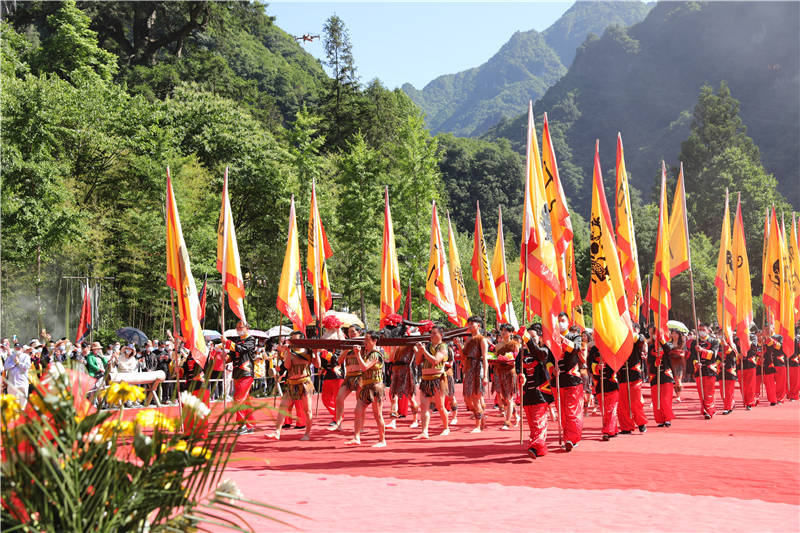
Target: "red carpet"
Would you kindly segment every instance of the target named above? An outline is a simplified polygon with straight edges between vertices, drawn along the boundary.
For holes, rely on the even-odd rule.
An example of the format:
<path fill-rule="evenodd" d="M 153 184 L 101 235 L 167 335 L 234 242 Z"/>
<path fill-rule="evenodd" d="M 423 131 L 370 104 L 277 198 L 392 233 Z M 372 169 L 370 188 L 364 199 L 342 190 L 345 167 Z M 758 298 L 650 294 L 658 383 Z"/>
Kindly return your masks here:
<path fill-rule="evenodd" d="M 534 461 L 528 458 L 519 442 L 519 431 L 500 431 L 500 414 L 491 408 L 486 432 L 471 435 L 472 421 L 461 405 L 459 423 L 448 437 L 433 437 L 428 441 L 413 441 L 408 419 L 398 422 L 400 429 L 387 431 L 387 449 L 371 449 L 377 435 L 373 418 L 368 415 L 361 447 L 351 448 L 342 444 L 352 436 L 352 395 L 346 409 L 345 433 L 330 433 L 324 428 L 332 419 L 322 405 L 309 442 L 299 442 L 302 430 L 284 430 L 281 442 L 267 441 L 263 433 L 273 427 L 271 411 L 259 411 L 257 433 L 241 438 L 224 477 L 235 480 L 246 496 L 305 514 L 314 521 L 291 519 L 298 528 L 320 530 L 430 530 L 436 527 L 429 513 L 439 513 L 445 531 L 493 528 L 503 530 L 531 529 L 531 509 L 545 508 L 556 514 L 547 519 L 550 529 L 569 530 L 577 528 L 691 531 L 716 529 L 760 531 L 800 531 L 800 401 L 771 407 L 763 403 L 749 412 L 739 408 L 726 417 L 718 413 L 710 422 L 701 418 L 695 389 L 686 387 L 682 404 L 675 404 L 676 417 L 671 428 L 657 428 L 651 420 L 646 434 L 622 435 L 606 443 L 600 440 L 600 416 L 586 416 L 582 443 L 569 454 L 558 448 L 556 424 L 550 423 L 549 454 Z M 364 512 L 378 522 L 361 523 L 353 517 Z M 432 436 L 441 431 L 438 415 L 431 422 Z M 259 522 L 257 530 L 268 531 L 280 526 Z M 371 495 L 377 507 L 363 507 Z M 649 406 L 649 388 L 644 395 Z"/>

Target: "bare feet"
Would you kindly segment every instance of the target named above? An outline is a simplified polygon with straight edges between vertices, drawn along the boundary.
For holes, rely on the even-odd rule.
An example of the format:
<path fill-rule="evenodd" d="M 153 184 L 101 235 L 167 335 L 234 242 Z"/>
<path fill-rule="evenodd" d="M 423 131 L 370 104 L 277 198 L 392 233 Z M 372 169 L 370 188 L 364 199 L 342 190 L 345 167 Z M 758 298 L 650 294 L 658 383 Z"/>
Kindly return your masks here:
<path fill-rule="evenodd" d="M 383 441 L 379 441 L 379 442 L 371 446 L 373 448 L 383 448 L 387 446 L 386 442 L 384 439 Z"/>
<path fill-rule="evenodd" d="M 450 432 L 449 428 L 445 428 L 440 434 L 440 436 L 447 436 L 451 433 Z"/>
<path fill-rule="evenodd" d="M 411 438 L 415 440 L 420 439 L 427 439 L 429 438 L 429 434 L 427 432 L 423 432 Z"/>
<path fill-rule="evenodd" d="M 280 433 L 278 432 L 270 432 L 265 434 L 265 438 L 278 441 L 280 440 Z"/>
<path fill-rule="evenodd" d="M 311 441 L 310 436 L 309 434 L 305 434 L 298 440 L 303 441 Z"/>
<path fill-rule="evenodd" d="M 353 446 L 357 446 L 361 444 L 360 439 L 352 439 L 345 442 L 345 445 Z"/>

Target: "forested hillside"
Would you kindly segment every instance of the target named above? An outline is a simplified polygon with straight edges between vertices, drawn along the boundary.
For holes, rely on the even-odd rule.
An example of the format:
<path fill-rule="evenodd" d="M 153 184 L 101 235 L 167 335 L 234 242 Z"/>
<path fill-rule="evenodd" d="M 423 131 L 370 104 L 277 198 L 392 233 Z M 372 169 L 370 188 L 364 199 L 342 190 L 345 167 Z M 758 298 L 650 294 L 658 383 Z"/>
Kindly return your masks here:
<path fill-rule="evenodd" d="M 639 2 L 577 2 L 543 33 L 532 30 L 515 32 L 507 43 L 483 65 L 458 73 L 439 76 L 420 90 L 409 84 L 404 84 L 403 89 L 426 114 L 426 122 L 432 133 L 447 132 L 462 136 L 480 136 L 504 117 L 513 117 L 522 109 L 527 107 L 528 100 L 536 100 L 564 74 L 571 63 L 576 49 L 590 33 L 600 34 L 610 24 L 630 25 L 643 19 L 652 5 Z"/>
<path fill-rule="evenodd" d="M 547 111 L 555 134 L 563 141 L 560 159 L 566 190 L 583 214 L 588 212 L 590 200 L 591 152 L 594 140 L 599 137 L 602 161 L 613 164 L 616 132 L 620 131 L 626 146 L 627 166 L 633 185 L 649 196 L 658 176 L 661 158 L 676 166 L 681 142 L 688 136 L 692 121 L 692 111 L 704 83 L 716 88 L 725 80 L 732 96 L 741 103 L 740 114 L 747 133 L 759 148 L 764 167 L 778 179 L 779 189 L 797 209 L 800 205 L 800 98 L 800 40 L 800 4 L 779 2 L 658 3 L 644 21 L 627 29 L 615 26 L 582 46 L 567 74 L 534 105 L 537 118 Z M 500 123 L 486 138 L 506 137 L 522 149 L 523 108 L 517 118 Z M 698 169 L 686 164 L 687 184 L 698 185 Z"/>

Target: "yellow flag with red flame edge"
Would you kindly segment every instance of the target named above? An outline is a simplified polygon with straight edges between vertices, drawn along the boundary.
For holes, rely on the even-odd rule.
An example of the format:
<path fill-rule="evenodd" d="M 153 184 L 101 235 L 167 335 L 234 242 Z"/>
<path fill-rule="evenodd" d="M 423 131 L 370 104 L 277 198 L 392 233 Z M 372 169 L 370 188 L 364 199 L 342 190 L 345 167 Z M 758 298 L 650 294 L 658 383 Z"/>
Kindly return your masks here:
<path fill-rule="evenodd" d="M 292 196 L 289 217 L 287 245 L 280 278 L 276 306 L 280 312 L 292 322 L 294 329 L 305 332 L 306 327 L 312 323 L 312 318 L 305 292 L 302 276 L 300 258 L 300 251 L 295 211 L 294 196 Z"/>
<path fill-rule="evenodd" d="M 229 198 L 228 181 L 228 167 L 225 171 L 222 196 L 222 203 L 218 225 L 217 257 L 216 266 L 221 275 L 223 291 L 228 294 L 228 302 L 231 309 L 238 318 L 246 323 L 244 305 L 245 291 L 235 230 Z"/>
<path fill-rule="evenodd" d="M 444 312 L 450 322 L 458 326 L 459 322 L 456 311 L 448 266 L 443 244 L 435 200 L 432 207 L 432 214 L 430 248 L 430 257 L 427 272 L 425 297 L 434 305 Z"/>
<path fill-rule="evenodd" d="M 463 273 L 460 263 L 460 259 L 452 226 L 448 213 L 448 244 L 451 285 L 453 290 L 456 312 L 461 326 L 465 325 L 467 320 L 472 314 L 464 282 Z"/>
<path fill-rule="evenodd" d="M 395 238 L 389 203 L 388 187 L 385 187 L 385 209 L 382 256 L 380 314 L 380 328 L 384 327 L 388 316 L 396 313 L 399 308 L 402 295 L 400 283 L 398 262 L 395 245 Z"/>
<path fill-rule="evenodd" d="M 513 303 L 510 294 L 506 264 L 502 217 L 502 209 L 498 206 L 498 212 L 499 216 L 496 242 L 491 267 L 492 275 L 494 279 L 498 301 L 500 306 L 500 313 L 497 318 L 498 322 L 510 323 L 516 331 L 519 327 L 513 307 Z"/>
<path fill-rule="evenodd" d="M 666 191 L 666 171 L 664 162 L 662 160 L 662 172 L 659 217 L 654 272 L 651 288 L 650 304 L 654 317 L 654 323 L 659 333 L 659 338 L 666 338 L 668 331 L 667 323 L 669 310 L 671 306 L 671 289 L 669 239 L 668 235 L 669 217 L 667 210 Z"/>
<path fill-rule="evenodd" d="M 482 302 L 494 310 L 499 317 L 501 314 L 496 288 L 488 258 L 487 249 L 483 232 L 479 203 L 476 203 L 476 216 L 473 247 L 473 253 L 471 261 L 472 278 L 478 283 L 479 295 Z"/>
<path fill-rule="evenodd" d="M 764 267 L 763 304 L 769 312 L 771 321 L 776 322 L 780 320 L 781 293 L 784 283 L 781 259 L 780 233 L 778 227 L 775 211 L 773 207 L 770 214 L 768 229 L 765 232 Z"/>
<path fill-rule="evenodd" d="M 794 309 L 794 286 L 792 280 L 792 267 L 789 252 L 786 241 L 785 223 L 783 217 L 780 230 L 780 267 L 782 275 L 780 310 L 777 331 L 783 338 L 782 348 L 785 355 L 790 356 L 794 355 L 794 347 L 795 327 L 796 319 Z"/>
<path fill-rule="evenodd" d="M 181 329 L 185 346 L 190 352 L 195 360 L 201 367 L 205 365 L 208 351 L 202 331 L 199 318 L 200 312 L 200 304 L 195 282 L 191 270 L 188 252 L 184 239 L 174 194 L 169 168 L 167 168 L 166 201 L 166 274 L 167 285 L 175 291 L 178 305 Z"/>
<path fill-rule="evenodd" d="M 681 161 L 679 174 L 671 211 L 669 217 L 669 247 L 671 256 L 670 263 L 670 276 L 673 278 L 682 272 L 690 268 L 690 256 L 687 215 L 683 166 Z"/>
<path fill-rule="evenodd" d="M 734 276 L 733 259 L 731 247 L 731 236 L 728 193 L 726 189 L 725 205 L 723 217 L 716 275 L 714 282 L 717 289 L 717 320 L 729 343 L 733 343 L 733 318 L 736 312 L 736 296 L 733 290 Z"/>
<path fill-rule="evenodd" d="M 792 232 L 791 239 L 787 246 L 789 252 L 790 274 L 794 295 L 794 309 L 796 317 L 800 317 L 800 241 L 798 241 L 798 236 L 797 225 L 795 221 L 795 215 L 793 212 L 792 217 Z"/>
<path fill-rule="evenodd" d="M 634 320 L 638 320 L 640 308 L 644 300 L 638 257 L 638 252 L 631 209 L 629 184 L 625 164 L 621 135 L 618 131 L 616 158 L 616 197 L 615 208 L 616 224 L 615 228 L 616 244 L 624 280 L 625 292 L 629 307 L 629 311 Z"/>
<path fill-rule="evenodd" d="M 307 277 L 312 286 L 314 301 L 314 311 L 319 321 L 332 306 L 332 293 L 328 277 L 327 261 L 333 254 L 326 235 L 321 219 L 316 195 L 315 182 L 312 180 L 312 190 L 309 223 L 308 228 L 308 247 L 306 263 L 307 271 Z"/>
<path fill-rule="evenodd" d="M 626 303 L 620 313 L 617 291 L 622 291 L 622 299 L 625 300 L 621 269 L 612 228 L 610 213 L 605 195 L 599 159 L 599 141 L 596 146 L 593 175 L 592 202 L 590 228 L 591 278 L 588 298 L 592 302 L 593 334 L 594 341 L 604 360 L 614 371 L 618 371 L 627 359 L 633 349 L 633 334 L 632 325 Z"/>
<path fill-rule="evenodd" d="M 551 227 L 551 222 L 545 189 L 541 161 L 539 155 L 532 106 L 529 101 L 526 158 L 525 192 L 523 210 L 521 257 L 520 269 L 523 286 L 524 319 L 527 321 L 529 315 L 528 310 L 541 317 L 543 333 L 542 340 L 550 349 L 556 359 L 560 359 L 562 355 L 561 344 L 556 341 L 555 334 L 558 329 L 558 315 L 561 310 L 560 282 L 558 276 L 558 262 Z"/>
<path fill-rule="evenodd" d="M 746 246 L 741 209 L 741 200 L 739 194 L 733 230 L 732 253 L 734 272 L 734 291 L 736 299 L 735 328 L 737 332 L 742 353 L 747 353 L 750 348 L 749 328 L 753 321 L 752 292 L 749 265 Z"/>

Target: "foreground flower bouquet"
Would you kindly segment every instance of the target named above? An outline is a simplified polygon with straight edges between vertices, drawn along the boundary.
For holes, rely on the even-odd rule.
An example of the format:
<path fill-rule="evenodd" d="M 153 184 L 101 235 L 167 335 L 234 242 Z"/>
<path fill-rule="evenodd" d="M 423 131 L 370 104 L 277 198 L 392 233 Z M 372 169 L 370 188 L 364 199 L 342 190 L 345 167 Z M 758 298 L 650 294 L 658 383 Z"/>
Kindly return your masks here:
<path fill-rule="evenodd" d="M 263 511 L 284 511 L 245 499 L 233 483 L 219 480 L 237 440 L 234 406 L 213 417 L 203 402 L 188 401 L 181 417 L 171 417 L 153 409 L 139 411 L 134 417 L 124 418 L 124 403 L 138 399 L 142 389 L 126 384 L 113 385 L 103 393 L 108 405 L 120 406 L 120 411 L 96 411 L 86 397 L 93 380 L 83 373 L 64 369 L 59 364 L 45 379 L 33 386 L 28 404 L 23 410 L 13 395 L 3 395 L 0 404 L 2 447 L 2 531 L 181 531 L 202 530 L 205 524 L 244 531 L 253 530 L 243 516 L 248 514 L 284 523 Z"/>

